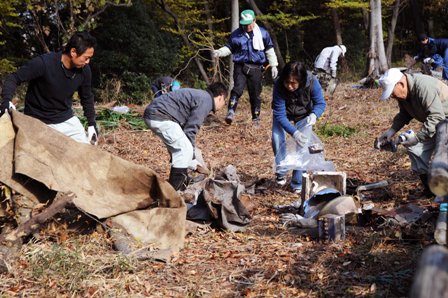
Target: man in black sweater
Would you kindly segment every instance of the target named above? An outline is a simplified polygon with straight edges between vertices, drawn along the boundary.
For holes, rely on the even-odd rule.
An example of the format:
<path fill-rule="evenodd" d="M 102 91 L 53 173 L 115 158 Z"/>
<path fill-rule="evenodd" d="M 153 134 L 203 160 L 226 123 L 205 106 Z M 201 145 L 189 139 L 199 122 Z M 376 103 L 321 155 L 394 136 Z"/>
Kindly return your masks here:
<path fill-rule="evenodd" d="M 55 129 L 79 142 L 96 144 L 97 136 L 94 102 L 91 86 L 91 70 L 88 64 L 94 53 L 94 48 L 97 40 L 87 32 L 76 32 L 70 39 L 62 52 L 52 52 L 33 58 L 14 73 L 7 76 L 4 82 L 2 92 L 2 102 L 0 106 L 0 116 L 7 111 L 14 107 L 11 101 L 18 85 L 24 82 L 29 82 L 25 100 L 24 113 L 40 120 Z M 72 108 L 72 97 L 77 90 L 83 110 L 88 122 L 88 128 L 87 135 L 80 121 L 74 114 Z"/>
<path fill-rule="evenodd" d="M 187 181 L 187 174 L 188 168 L 195 168 L 197 165 L 194 160 L 194 150 L 196 135 L 200 127 L 209 113 L 217 111 L 224 107 L 226 98 L 228 94 L 226 86 L 221 83 L 213 83 L 205 90 L 186 88 L 181 89 L 164 94 L 154 99 L 146 108 L 144 114 L 144 120 L 147 125 L 155 134 L 161 138 L 171 155 L 171 169 L 169 179 L 169 183 L 177 190 L 183 190 Z"/>

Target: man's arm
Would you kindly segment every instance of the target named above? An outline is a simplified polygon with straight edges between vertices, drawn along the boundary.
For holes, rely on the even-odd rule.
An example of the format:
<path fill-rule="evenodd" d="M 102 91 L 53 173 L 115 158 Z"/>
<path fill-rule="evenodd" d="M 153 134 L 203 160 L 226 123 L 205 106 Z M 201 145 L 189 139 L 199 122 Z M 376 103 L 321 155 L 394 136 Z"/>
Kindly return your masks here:
<path fill-rule="evenodd" d="M 26 82 L 39 77 L 43 75 L 45 71 L 45 66 L 41 57 L 37 57 L 27 62 L 14 73 L 9 74 L 5 79 L 2 90 L 2 106 L 9 106 L 9 103 L 12 99 L 17 88 L 21 83 Z"/>
<path fill-rule="evenodd" d="M 88 65 L 83 68 L 83 74 L 84 78 L 82 83 L 78 90 L 79 95 L 81 104 L 83 108 L 84 114 L 88 122 L 88 126 L 95 126 L 96 124 L 95 118 L 94 97 L 92 92 L 91 83 L 91 77 L 92 77 L 90 68 Z"/>
<path fill-rule="evenodd" d="M 399 113 L 397 113 L 393 120 L 391 127 L 394 131 L 398 132 L 400 130 L 406 125 L 413 119 L 405 110 L 400 108 L 400 109 Z"/>

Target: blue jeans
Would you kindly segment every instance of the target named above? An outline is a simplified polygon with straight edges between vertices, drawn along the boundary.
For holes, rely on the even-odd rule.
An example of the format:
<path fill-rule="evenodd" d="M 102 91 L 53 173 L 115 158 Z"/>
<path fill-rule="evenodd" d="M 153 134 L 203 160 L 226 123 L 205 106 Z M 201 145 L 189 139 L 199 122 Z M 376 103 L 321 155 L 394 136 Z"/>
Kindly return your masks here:
<path fill-rule="evenodd" d="M 283 176 L 287 175 L 288 169 L 278 166 L 281 162 L 286 156 L 286 132 L 278 122 L 273 117 L 272 132 L 272 146 L 275 158 L 276 170 L 276 175 Z M 303 171 L 299 170 L 293 170 L 292 177 L 290 185 L 293 190 L 300 189 L 302 188 L 302 175 Z M 294 124 L 297 129 L 302 129 L 306 124 L 306 118 L 305 118 Z"/>

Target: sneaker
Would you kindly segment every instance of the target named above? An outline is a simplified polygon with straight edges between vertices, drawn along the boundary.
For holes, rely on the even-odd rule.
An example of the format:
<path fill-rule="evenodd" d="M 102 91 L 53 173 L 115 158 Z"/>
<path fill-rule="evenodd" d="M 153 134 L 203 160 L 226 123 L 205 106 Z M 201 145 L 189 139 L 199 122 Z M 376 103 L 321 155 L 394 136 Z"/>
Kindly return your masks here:
<path fill-rule="evenodd" d="M 225 122 L 229 125 L 231 125 L 233 121 L 235 115 L 235 111 L 233 110 L 229 110 L 227 115 L 225 119 Z"/>
<path fill-rule="evenodd" d="M 258 118 L 254 118 L 256 119 L 252 119 L 252 124 L 254 128 L 259 128 L 260 126 L 260 119 Z"/>
<path fill-rule="evenodd" d="M 280 186 L 284 186 L 286 184 L 287 180 L 285 176 L 277 175 L 276 176 L 276 184 Z"/>

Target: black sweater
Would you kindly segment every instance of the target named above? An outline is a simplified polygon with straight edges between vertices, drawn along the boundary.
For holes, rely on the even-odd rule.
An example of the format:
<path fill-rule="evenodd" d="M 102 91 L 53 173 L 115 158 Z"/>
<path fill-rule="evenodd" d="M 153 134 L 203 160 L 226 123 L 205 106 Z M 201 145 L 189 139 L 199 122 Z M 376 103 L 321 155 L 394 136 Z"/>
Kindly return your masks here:
<path fill-rule="evenodd" d="M 68 70 L 64 68 L 61 59 L 62 54 L 52 52 L 34 58 L 20 68 L 14 73 L 7 76 L 4 82 L 2 93 L 3 102 L 11 100 L 18 85 L 24 82 L 29 82 L 25 102 L 25 114 L 29 115 L 42 121 L 47 124 L 55 124 L 63 122 L 73 117 L 72 104 L 72 99 L 73 95 L 77 90 L 89 126 L 95 125 L 95 113 L 93 96 L 91 88 L 91 70 L 88 64 L 81 69 L 76 68 Z"/>

